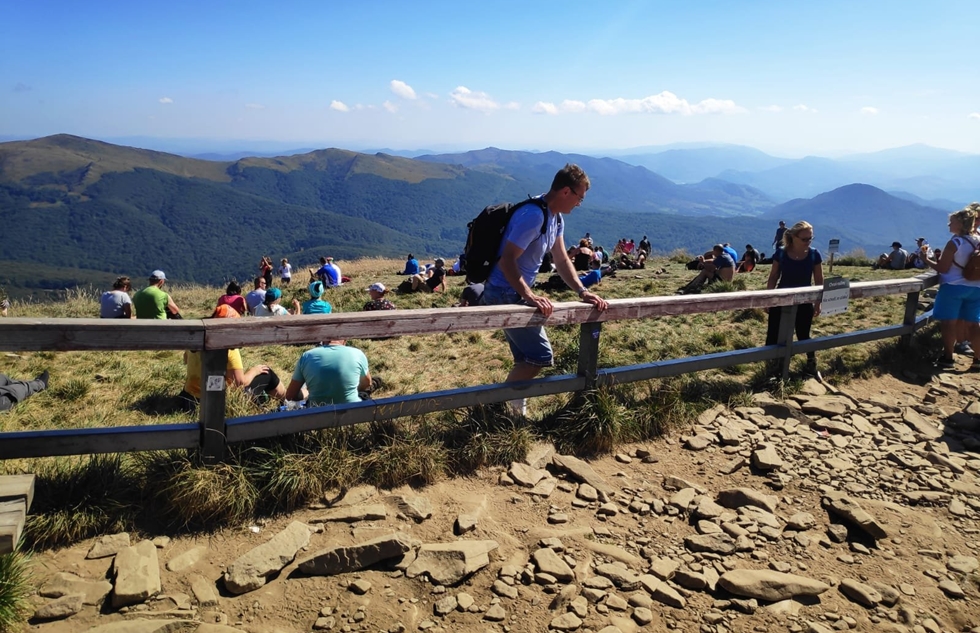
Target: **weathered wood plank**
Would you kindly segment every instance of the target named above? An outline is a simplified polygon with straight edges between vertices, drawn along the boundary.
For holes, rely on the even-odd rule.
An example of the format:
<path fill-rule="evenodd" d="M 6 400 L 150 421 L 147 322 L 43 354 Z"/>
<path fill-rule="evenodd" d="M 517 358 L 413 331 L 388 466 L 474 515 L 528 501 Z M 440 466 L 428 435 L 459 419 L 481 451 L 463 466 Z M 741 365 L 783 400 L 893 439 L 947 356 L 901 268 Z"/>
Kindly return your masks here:
<path fill-rule="evenodd" d="M 156 320 L 60 319 L 7 318 L 0 321 L 0 351 L 21 351 L 226 349 L 269 344 L 312 344 L 333 336 L 344 338 L 366 338 L 497 329 L 543 324 L 560 325 L 658 317 L 807 303 L 819 300 L 821 289 L 815 287 L 806 289 L 784 289 L 768 291 L 749 291 L 691 296 L 654 297 L 612 300 L 606 313 L 598 313 L 591 306 L 578 302 L 558 303 L 551 318 L 545 319 L 530 307 L 498 306 L 337 314 L 293 317 L 286 319 L 194 320 L 161 321 Z M 851 298 L 872 297 L 913 292 L 937 284 L 936 274 L 926 274 L 911 278 L 854 283 L 851 288 Z"/>
<path fill-rule="evenodd" d="M 118 453 L 134 451 L 165 450 L 184 448 L 198 448 L 200 440 L 200 426 L 196 423 L 98 428 L 15 432 L 0 433 L 0 459 L 90 454 Z"/>
<path fill-rule="evenodd" d="M 50 319 L 8 318 L 0 321 L 0 351 L 86 351 L 203 349 L 204 331 L 201 320 L 169 320 L 89 319 L 59 318 Z"/>
<path fill-rule="evenodd" d="M 25 499 L 26 506 L 29 510 L 33 500 L 35 485 L 35 475 L 31 474 L 12 475 L 0 476 L 0 502 L 21 499 Z"/>
<path fill-rule="evenodd" d="M 586 386 L 584 376 L 554 376 L 516 383 L 477 386 L 460 389 L 409 395 L 341 405 L 334 405 L 233 419 L 227 422 L 227 442 L 232 443 L 326 428 L 334 428 L 365 422 L 403 417 L 504 401 L 524 397 L 533 397 L 580 390 Z"/>
<path fill-rule="evenodd" d="M 26 520 L 26 500 L 21 499 L 16 501 L 0 502 L 0 554 L 7 554 L 13 551 L 20 539 Z"/>

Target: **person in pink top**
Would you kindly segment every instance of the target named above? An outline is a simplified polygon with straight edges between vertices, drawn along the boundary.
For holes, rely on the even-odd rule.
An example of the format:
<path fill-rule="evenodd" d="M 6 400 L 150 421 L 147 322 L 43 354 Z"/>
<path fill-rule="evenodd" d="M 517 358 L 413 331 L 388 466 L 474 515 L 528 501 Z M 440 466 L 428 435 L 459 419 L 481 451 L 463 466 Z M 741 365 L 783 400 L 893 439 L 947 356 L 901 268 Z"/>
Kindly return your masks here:
<path fill-rule="evenodd" d="M 244 316 L 248 310 L 244 297 L 241 294 L 241 286 L 235 281 L 231 281 L 226 288 L 226 294 L 222 296 L 218 299 L 217 306 L 227 305 L 235 309 L 240 315 Z"/>

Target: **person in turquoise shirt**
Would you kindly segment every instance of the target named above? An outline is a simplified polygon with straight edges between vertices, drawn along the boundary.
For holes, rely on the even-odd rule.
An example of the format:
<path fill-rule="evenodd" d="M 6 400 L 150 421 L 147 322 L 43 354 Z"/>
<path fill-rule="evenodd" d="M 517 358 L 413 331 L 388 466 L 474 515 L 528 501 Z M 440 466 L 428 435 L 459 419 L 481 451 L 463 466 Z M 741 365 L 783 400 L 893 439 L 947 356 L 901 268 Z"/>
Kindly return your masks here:
<path fill-rule="evenodd" d="M 328 314 L 332 312 L 332 307 L 330 303 L 322 299 L 322 295 L 324 291 L 324 285 L 322 281 L 317 280 L 310 283 L 308 289 L 312 299 L 303 302 L 301 310 L 301 314 L 305 315 L 312 314 Z"/>
<path fill-rule="evenodd" d="M 169 294 L 163 291 L 162 287 L 166 281 L 165 273 L 161 270 L 154 270 L 149 276 L 149 285 L 136 293 L 132 298 L 132 302 L 135 309 L 137 319 L 168 319 L 168 313 L 174 317 L 179 318 L 180 311 L 178 307 L 173 301 Z"/>
<path fill-rule="evenodd" d="M 347 346 L 342 338 L 328 341 L 320 346 L 304 352 L 298 361 L 285 395 L 286 400 L 297 400 L 301 398 L 303 384 L 308 388 L 308 404 L 312 406 L 357 402 L 362 401 L 358 391 L 371 391 L 372 381 L 369 371 L 367 358 L 361 350 Z"/>

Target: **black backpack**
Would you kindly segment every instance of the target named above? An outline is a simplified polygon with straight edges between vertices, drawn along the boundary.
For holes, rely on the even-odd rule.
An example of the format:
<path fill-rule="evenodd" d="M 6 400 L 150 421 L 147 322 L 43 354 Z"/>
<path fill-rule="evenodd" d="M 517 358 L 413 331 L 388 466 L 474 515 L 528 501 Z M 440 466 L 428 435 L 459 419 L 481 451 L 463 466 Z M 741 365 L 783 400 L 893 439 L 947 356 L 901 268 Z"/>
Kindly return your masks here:
<path fill-rule="evenodd" d="M 544 235 L 547 229 L 548 209 L 542 198 L 530 198 L 517 203 L 503 203 L 486 207 L 467 225 L 468 233 L 464 254 L 467 283 L 482 283 L 486 281 L 498 259 L 498 254 L 505 230 L 511 218 L 517 209 L 529 203 L 537 205 L 542 210 L 543 220 L 540 234 Z M 562 218 L 558 216 L 559 226 Z"/>

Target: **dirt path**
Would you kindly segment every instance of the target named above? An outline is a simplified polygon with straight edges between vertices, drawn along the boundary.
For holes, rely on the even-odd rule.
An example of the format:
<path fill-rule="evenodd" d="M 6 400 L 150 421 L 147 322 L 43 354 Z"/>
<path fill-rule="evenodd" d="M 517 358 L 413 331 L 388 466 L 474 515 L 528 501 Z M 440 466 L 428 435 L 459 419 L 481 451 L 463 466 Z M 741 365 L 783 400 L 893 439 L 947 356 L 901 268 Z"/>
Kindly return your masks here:
<path fill-rule="evenodd" d="M 385 519 L 315 524 L 329 509 L 314 507 L 261 525 L 224 530 L 207 538 L 178 538 L 157 544 L 161 590 L 157 597 L 120 609 L 87 605 L 66 619 L 33 623 L 33 629 L 47 633 L 71 633 L 129 622 L 140 631 L 198 629 L 201 624 L 220 624 L 255 633 L 286 631 L 462 631 L 481 630 L 702 631 L 958 631 L 980 626 L 977 567 L 980 452 L 980 419 L 961 411 L 979 414 L 975 376 L 955 375 L 920 386 L 888 376 L 847 386 L 844 395 L 819 395 L 820 385 L 807 386 L 812 393 L 783 404 L 760 400 L 758 407 L 708 412 L 696 426 L 666 440 L 622 448 L 620 454 L 589 462 L 597 478 L 591 487 L 581 485 L 582 476 L 552 464 L 546 474 L 529 467 L 481 472 L 477 477 L 444 481 L 421 490 L 380 491 L 354 505 L 383 504 Z M 298 574 L 298 563 L 321 550 L 360 543 L 398 530 L 423 543 L 495 540 L 484 566 L 455 586 L 434 585 L 424 574 L 410 579 L 391 558 L 367 570 L 328 576 Z M 238 557 L 269 540 L 295 521 L 322 527 L 284 568 L 256 590 L 236 596 L 227 591 L 221 576 Z M 112 558 L 86 559 L 92 541 L 34 557 L 35 575 L 44 582 L 65 571 L 89 580 L 112 579 Z M 810 599 L 786 588 L 796 599 L 776 601 L 750 597 L 759 587 L 732 588 L 741 568 L 791 574 L 826 589 Z M 861 527 L 824 507 L 842 495 L 854 501 L 871 516 L 874 525 Z M 397 495 L 427 498 L 433 515 L 417 523 L 398 510 Z M 453 529 L 459 515 L 478 507 L 486 502 L 473 530 L 457 538 Z M 186 569 L 170 572 L 166 563 L 199 546 L 200 560 Z M 535 557 L 567 564 L 575 578 L 558 578 L 562 572 L 534 564 Z M 215 605 L 200 604 L 200 583 L 218 593 Z M 718 494 L 738 487 L 755 493 L 750 501 Z M 500 480 L 545 477 L 536 489 Z M 371 584 L 363 596 L 350 589 L 358 579 Z M 52 600 L 38 596 L 39 608 Z"/>

